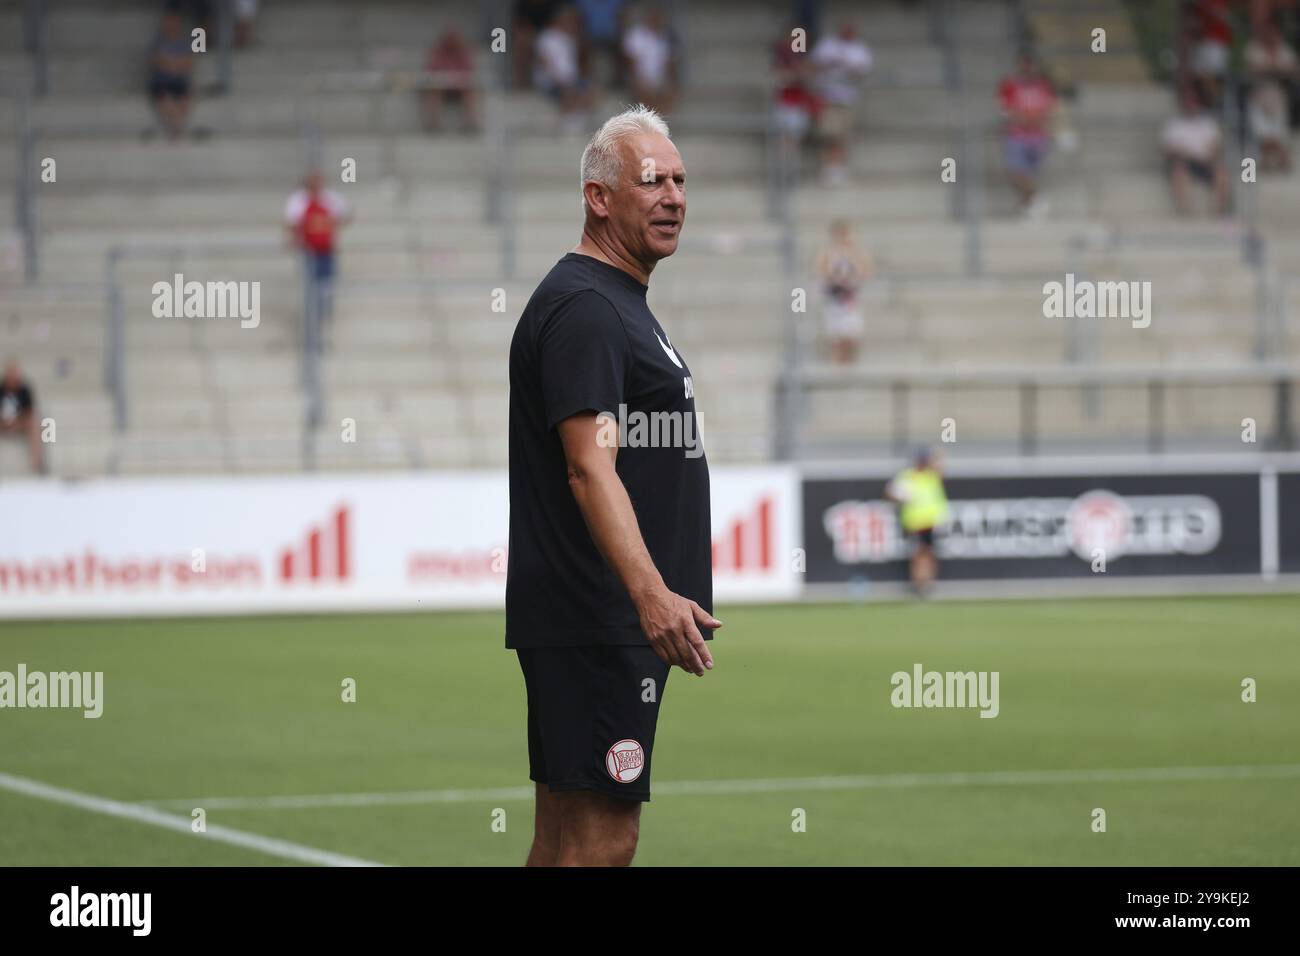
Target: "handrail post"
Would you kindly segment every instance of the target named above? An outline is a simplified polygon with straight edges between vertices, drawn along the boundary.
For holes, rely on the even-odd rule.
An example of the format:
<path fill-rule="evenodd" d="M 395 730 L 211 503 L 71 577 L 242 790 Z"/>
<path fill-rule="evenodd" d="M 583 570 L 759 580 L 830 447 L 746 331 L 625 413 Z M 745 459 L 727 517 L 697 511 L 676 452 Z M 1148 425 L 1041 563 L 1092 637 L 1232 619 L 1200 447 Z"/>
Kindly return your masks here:
<path fill-rule="evenodd" d="M 1164 450 L 1165 436 L 1165 384 L 1163 380 L 1153 377 L 1148 381 L 1148 452 L 1157 453 Z"/>
<path fill-rule="evenodd" d="M 774 395 L 776 424 L 773 447 L 773 455 L 776 460 L 787 461 L 793 459 L 795 423 L 793 419 L 793 395 L 796 387 L 793 371 L 787 368 L 780 371 L 776 378 Z"/>
<path fill-rule="evenodd" d="M 777 170 L 779 179 L 777 185 L 778 222 L 780 233 L 780 247 L 783 270 L 788 279 L 793 279 L 798 270 L 797 228 L 794 221 L 793 202 L 793 183 L 795 175 L 791 162 L 793 152 L 786 138 L 778 134 L 774 120 L 769 120 L 768 135 L 778 140 Z"/>
<path fill-rule="evenodd" d="M 233 0 L 217 0 L 217 17 L 218 49 L 216 91 L 222 95 L 228 94 L 231 87 L 233 70 L 232 65 L 234 37 L 234 19 Z"/>
<path fill-rule="evenodd" d="M 1257 361 L 1264 361 L 1268 358 L 1272 343 L 1273 331 L 1271 327 L 1273 314 L 1271 285 L 1262 250 L 1253 264 L 1255 276 L 1254 290 L 1255 296 L 1255 332 L 1254 353 Z"/>
<path fill-rule="evenodd" d="M 508 124 L 502 128 L 502 174 L 500 182 L 502 217 L 500 225 L 502 232 L 502 267 L 506 279 L 515 279 L 517 264 L 517 198 L 514 179 L 514 167 L 516 160 L 515 132 Z"/>
<path fill-rule="evenodd" d="M 15 178 L 15 213 L 16 223 L 22 235 L 24 266 L 24 279 L 27 284 L 34 284 L 40 275 L 37 215 L 36 135 L 32 119 L 30 94 L 27 88 L 21 87 L 16 98 L 16 114 L 18 157 L 18 168 Z"/>
<path fill-rule="evenodd" d="M 1037 382 L 1026 380 L 1021 383 L 1019 391 L 1020 395 L 1020 453 L 1025 456 L 1035 455 L 1037 451 L 1037 408 L 1038 386 Z"/>
<path fill-rule="evenodd" d="M 909 384 L 900 378 L 891 383 L 890 389 L 891 431 L 891 449 L 895 456 L 902 457 L 906 455 L 910 431 L 907 410 L 909 395 Z"/>
<path fill-rule="evenodd" d="M 937 43 L 941 49 L 944 84 L 951 102 L 955 102 L 962 116 L 956 143 L 957 175 L 957 188 L 954 192 L 950 212 L 955 219 L 960 213 L 965 225 L 965 270 L 968 277 L 977 277 L 983 274 L 982 227 L 985 208 L 985 194 L 982 132 L 964 105 L 966 86 L 955 37 L 950 22 L 954 12 L 950 0 L 929 0 L 927 7 L 929 36 L 932 43 Z"/>
<path fill-rule="evenodd" d="M 962 168 L 957 175 L 968 178 L 967 189 L 963 196 L 965 220 L 965 256 L 966 276 L 977 277 L 983 275 L 982 224 L 984 212 L 984 199 L 983 140 L 974 127 L 974 121 L 964 111 L 962 131 Z"/>
<path fill-rule="evenodd" d="M 24 9 L 24 48 L 32 57 L 32 83 L 34 94 L 38 97 L 42 97 L 48 92 L 48 49 L 47 12 L 45 0 L 27 0 Z"/>
<path fill-rule="evenodd" d="M 508 116 L 507 84 L 497 72 L 489 69 L 485 74 L 484 93 L 484 137 L 487 148 L 486 174 L 483 178 L 484 194 L 484 220 L 490 224 L 500 224 L 504 216 L 502 208 L 503 199 L 501 195 L 504 177 L 504 166 L 511 158 L 506 155 L 505 135 Z M 509 60 L 502 58 L 506 65 L 503 69 L 508 68 Z"/>
<path fill-rule="evenodd" d="M 1274 447 L 1278 450 L 1292 451 L 1296 446 L 1295 432 L 1291 414 L 1292 380 L 1286 373 L 1280 373 L 1275 382 L 1274 391 L 1275 410 Z"/>
<path fill-rule="evenodd" d="M 782 138 L 773 136 L 773 122 L 769 121 L 765 128 L 764 145 L 765 166 L 767 185 L 766 193 L 767 213 L 770 218 L 777 218 L 779 214 L 778 198 L 779 178 L 783 173 L 783 157 L 777 153 L 784 148 Z"/>
<path fill-rule="evenodd" d="M 302 440 L 303 465 L 306 470 L 315 470 L 315 433 L 321 422 L 323 411 L 322 404 L 321 368 L 323 305 L 323 289 L 321 281 L 316 275 L 308 258 L 303 255 L 302 266 L 304 273 L 303 332 L 302 346 L 303 350 L 302 378 L 304 405 Z"/>
<path fill-rule="evenodd" d="M 941 46 L 944 82 L 949 92 L 961 92 L 963 81 L 956 45 L 950 23 L 952 12 L 950 0 L 929 0 L 927 7 L 927 26 L 930 42 Z"/>
<path fill-rule="evenodd" d="M 105 385 L 112 397 L 115 431 L 120 434 L 125 431 L 128 425 L 125 373 L 125 313 L 122 293 L 117 273 L 117 266 L 122 254 L 120 247 L 112 246 L 106 254 L 107 319 L 105 365 L 104 373 Z"/>
<path fill-rule="evenodd" d="M 1083 339 L 1077 319 L 1067 320 L 1066 331 L 1064 337 L 1064 361 L 1068 364 L 1082 364 L 1084 351 Z M 1083 250 L 1085 241 L 1082 236 L 1075 234 L 1068 239 L 1066 246 L 1067 251 L 1066 274 L 1074 274 L 1077 281 L 1082 275 Z"/>
<path fill-rule="evenodd" d="M 1274 349 L 1279 358 L 1286 356 L 1288 352 L 1288 293 L 1290 281 L 1289 277 L 1277 276 L 1276 281 L 1273 325 L 1272 334 Z"/>

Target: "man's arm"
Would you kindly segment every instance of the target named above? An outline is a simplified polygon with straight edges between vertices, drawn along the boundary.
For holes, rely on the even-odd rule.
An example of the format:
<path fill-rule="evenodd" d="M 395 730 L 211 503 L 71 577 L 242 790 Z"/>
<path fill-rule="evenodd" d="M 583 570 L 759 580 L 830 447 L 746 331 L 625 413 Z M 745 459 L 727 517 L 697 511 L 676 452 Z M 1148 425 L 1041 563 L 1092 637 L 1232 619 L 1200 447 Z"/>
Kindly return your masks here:
<path fill-rule="evenodd" d="M 829 248 L 823 248 L 817 255 L 815 268 L 820 279 L 827 280 L 830 278 L 830 253 Z"/>
<path fill-rule="evenodd" d="M 353 220 L 354 213 L 351 204 L 338 193 L 331 193 L 329 198 L 331 210 L 334 216 L 336 226 L 340 228 L 349 225 Z"/>
<path fill-rule="evenodd" d="M 713 667 L 712 657 L 697 625 L 716 628 L 722 625 L 694 601 L 669 591 L 648 553 L 628 494 L 615 469 L 617 446 L 603 447 L 598 439 L 602 426 L 594 412 L 584 412 L 566 418 L 557 425 L 567 463 L 568 481 L 595 545 L 622 582 L 632 600 L 649 643 L 661 659 L 699 676 Z"/>
<path fill-rule="evenodd" d="M 299 221 L 303 211 L 303 204 L 299 199 L 299 194 L 295 192 L 287 198 L 282 218 L 286 245 L 290 248 L 296 248 L 300 245 L 298 230 Z"/>

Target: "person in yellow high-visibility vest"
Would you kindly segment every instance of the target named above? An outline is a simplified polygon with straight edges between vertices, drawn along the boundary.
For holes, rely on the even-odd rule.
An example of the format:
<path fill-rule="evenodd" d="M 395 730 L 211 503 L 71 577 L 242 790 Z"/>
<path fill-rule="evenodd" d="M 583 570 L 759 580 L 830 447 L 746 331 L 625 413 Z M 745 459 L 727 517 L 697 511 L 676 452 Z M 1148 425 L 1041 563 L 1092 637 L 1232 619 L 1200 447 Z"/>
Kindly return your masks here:
<path fill-rule="evenodd" d="M 934 530 L 947 520 L 949 508 L 941 474 L 929 449 L 922 448 L 917 451 L 912 466 L 901 471 L 886 485 L 885 496 L 900 506 L 899 519 L 905 534 L 915 541 L 909 567 L 910 580 L 915 591 L 922 596 L 928 592 L 937 574 L 937 560 L 934 548 Z"/>

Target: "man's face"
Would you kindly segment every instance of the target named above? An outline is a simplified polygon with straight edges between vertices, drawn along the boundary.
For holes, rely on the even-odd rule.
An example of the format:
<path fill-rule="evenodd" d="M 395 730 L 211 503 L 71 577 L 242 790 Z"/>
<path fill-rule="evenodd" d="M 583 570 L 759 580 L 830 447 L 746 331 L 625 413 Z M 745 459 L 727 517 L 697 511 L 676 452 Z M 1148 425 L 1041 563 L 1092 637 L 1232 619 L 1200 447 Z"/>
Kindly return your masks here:
<path fill-rule="evenodd" d="M 22 376 L 20 366 L 15 362 L 9 362 L 5 368 L 3 378 L 4 384 L 11 388 L 15 389 L 22 383 Z"/>
<path fill-rule="evenodd" d="M 622 169 L 618 187 L 607 192 L 610 230 L 628 253 L 641 262 L 652 263 L 672 255 L 676 251 L 686 212 L 685 169 L 678 151 L 667 137 L 656 133 L 644 133 L 624 139 L 622 146 Z"/>

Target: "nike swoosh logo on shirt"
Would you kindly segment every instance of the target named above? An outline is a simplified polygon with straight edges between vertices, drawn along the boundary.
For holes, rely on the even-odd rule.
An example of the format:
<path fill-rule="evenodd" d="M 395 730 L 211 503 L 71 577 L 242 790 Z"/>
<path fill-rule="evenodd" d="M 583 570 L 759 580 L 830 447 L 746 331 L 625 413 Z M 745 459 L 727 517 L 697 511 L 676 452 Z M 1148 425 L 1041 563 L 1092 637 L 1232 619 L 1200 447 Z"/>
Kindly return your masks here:
<path fill-rule="evenodd" d="M 657 331 L 653 331 L 663 350 L 678 369 L 683 368 L 682 363 L 672 347 L 670 341 L 666 344 L 664 339 L 660 338 Z"/>

